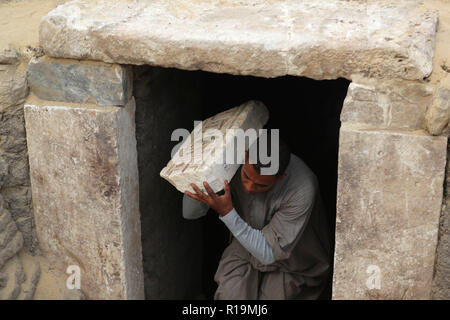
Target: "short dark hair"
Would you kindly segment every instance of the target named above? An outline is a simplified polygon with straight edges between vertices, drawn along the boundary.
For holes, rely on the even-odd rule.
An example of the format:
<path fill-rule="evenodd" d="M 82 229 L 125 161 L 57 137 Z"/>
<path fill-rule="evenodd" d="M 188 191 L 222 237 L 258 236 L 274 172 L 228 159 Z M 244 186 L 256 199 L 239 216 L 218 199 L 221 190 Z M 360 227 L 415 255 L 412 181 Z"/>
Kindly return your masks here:
<path fill-rule="evenodd" d="M 280 137 L 279 142 L 279 165 L 278 170 L 274 175 L 282 175 L 285 171 L 290 161 L 291 152 L 289 147 Z M 254 169 L 259 173 L 261 173 L 261 168 L 266 168 L 271 166 L 270 162 L 266 164 L 261 163 L 259 153 L 260 144 L 262 140 L 258 138 L 255 144 L 257 147 L 257 163 L 253 164 Z M 266 146 L 267 146 L 268 153 L 272 156 L 271 141 L 271 134 L 272 130 L 267 128 L 267 142 Z"/>

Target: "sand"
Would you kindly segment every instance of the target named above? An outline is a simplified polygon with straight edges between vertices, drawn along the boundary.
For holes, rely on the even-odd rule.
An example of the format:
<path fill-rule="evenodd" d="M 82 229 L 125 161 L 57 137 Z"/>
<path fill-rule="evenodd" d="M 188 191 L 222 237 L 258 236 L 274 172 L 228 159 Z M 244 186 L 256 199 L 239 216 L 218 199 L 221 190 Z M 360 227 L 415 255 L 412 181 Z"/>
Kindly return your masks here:
<path fill-rule="evenodd" d="M 46 258 L 42 256 L 31 256 L 24 247 L 15 257 L 10 259 L 2 271 L 2 273 L 7 275 L 8 281 L 5 288 L 0 291 L 0 300 L 4 300 L 11 296 L 12 291 L 16 285 L 16 272 L 20 267 L 21 263 L 25 277 L 25 282 L 23 282 L 16 298 L 18 300 L 23 300 L 25 298 L 32 287 L 31 283 L 33 278 L 33 275 L 36 271 L 38 265 L 40 269 L 40 275 L 34 293 L 33 300 L 60 300 L 66 290 L 66 281 L 69 276 L 58 270 L 54 269 Z"/>
<path fill-rule="evenodd" d="M 26 47 L 28 45 L 34 47 L 38 46 L 38 28 L 41 18 L 58 5 L 67 2 L 67 0 L 36 0 L 8 1 L 0 0 L 0 49 L 6 48 L 10 46 L 17 49 Z"/>

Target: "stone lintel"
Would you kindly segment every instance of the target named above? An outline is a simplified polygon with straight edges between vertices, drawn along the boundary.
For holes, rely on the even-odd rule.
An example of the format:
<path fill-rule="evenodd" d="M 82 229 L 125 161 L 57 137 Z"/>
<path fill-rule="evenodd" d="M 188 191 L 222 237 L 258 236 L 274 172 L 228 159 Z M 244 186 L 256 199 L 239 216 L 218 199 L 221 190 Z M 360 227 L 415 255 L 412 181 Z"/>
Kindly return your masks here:
<path fill-rule="evenodd" d="M 340 77 L 350 79 L 356 74 L 372 77 L 414 79 L 421 79 L 431 74 L 438 12 L 424 10 L 417 1 L 325 1 L 307 0 L 265 1 L 261 0 L 243 1 L 234 0 L 224 1 L 171 1 L 75 0 L 59 6 L 47 14 L 42 20 L 40 26 L 40 43 L 47 55 L 55 57 L 98 60 L 124 64 L 145 64 L 191 70 L 201 70 L 222 73 L 271 77 L 287 75 L 304 76 L 316 79 L 334 79 Z"/>

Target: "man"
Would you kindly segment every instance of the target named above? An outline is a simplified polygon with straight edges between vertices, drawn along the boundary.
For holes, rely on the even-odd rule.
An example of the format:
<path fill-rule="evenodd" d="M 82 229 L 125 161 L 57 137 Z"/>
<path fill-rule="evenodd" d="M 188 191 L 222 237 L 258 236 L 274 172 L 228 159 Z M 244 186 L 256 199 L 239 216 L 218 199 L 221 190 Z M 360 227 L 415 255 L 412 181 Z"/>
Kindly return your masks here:
<path fill-rule="evenodd" d="M 279 171 L 273 175 L 261 175 L 261 168 L 266 167 L 258 160 L 256 164 L 250 164 L 246 151 L 246 161 L 237 172 L 230 183 L 224 181 L 224 194 L 220 196 L 214 193 L 208 184 L 204 182 L 207 194 L 202 192 L 196 185 L 192 184 L 195 193 L 186 191 L 183 200 L 183 218 L 194 219 L 205 215 L 209 208 L 214 209 L 233 235 L 233 239 L 223 253 L 214 279 L 219 286 L 213 299 L 317 299 L 325 287 L 330 267 L 330 247 L 327 221 L 321 200 L 317 178 L 301 159 L 290 152 L 288 147 L 280 140 L 279 149 Z"/>

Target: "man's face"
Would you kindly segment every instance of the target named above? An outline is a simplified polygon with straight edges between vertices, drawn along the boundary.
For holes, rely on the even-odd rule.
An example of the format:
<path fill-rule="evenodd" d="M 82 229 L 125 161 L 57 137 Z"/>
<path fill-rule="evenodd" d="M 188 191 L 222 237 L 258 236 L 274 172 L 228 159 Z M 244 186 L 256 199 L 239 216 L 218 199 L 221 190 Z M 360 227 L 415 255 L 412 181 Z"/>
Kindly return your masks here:
<path fill-rule="evenodd" d="M 247 194 L 253 194 L 267 191 L 279 180 L 284 177 L 284 173 L 282 176 L 270 175 L 261 175 L 254 169 L 253 165 L 248 162 L 248 153 L 246 153 L 246 162 L 242 165 L 241 170 L 241 178 L 244 190 Z"/>

